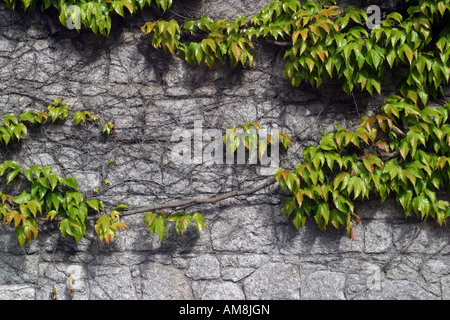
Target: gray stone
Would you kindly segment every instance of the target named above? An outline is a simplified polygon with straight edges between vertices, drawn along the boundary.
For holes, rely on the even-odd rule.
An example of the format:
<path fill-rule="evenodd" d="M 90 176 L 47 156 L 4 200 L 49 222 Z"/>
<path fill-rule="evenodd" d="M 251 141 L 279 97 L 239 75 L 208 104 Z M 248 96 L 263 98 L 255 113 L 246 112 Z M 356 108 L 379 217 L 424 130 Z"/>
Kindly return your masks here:
<path fill-rule="evenodd" d="M 438 282 L 441 277 L 447 278 L 446 277 L 450 276 L 450 267 L 449 262 L 447 257 L 441 257 L 438 259 L 430 259 L 426 261 L 422 266 L 421 264 L 421 269 L 423 276 L 427 282 Z"/>
<path fill-rule="evenodd" d="M 321 232 L 313 220 L 297 230 L 292 223 L 277 226 L 277 236 L 279 239 L 280 252 L 284 254 L 296 254 L 300 253 L 313 254 L 319 254 L 343 252 L 362 252 L 364 247 L 364 230 L 360 225 L 356 225 L 354 229 L 356 236 L 355 241 L 349 238 L 346 230 L 342 227 L 337 231 L 333 226 L 329 226 L 325 232 Z"/>
<path fill-rule="evenodd" d="M 247 299 L 254 300 L 262 299 L 285 300 L 296 300 L 300 299 L 300 278 L 298 270 L 298 267 L 289 264 L 279 263 L 269 263 L 262 266 L 244 280 L 244 291 Z"/>
<path fill-rule="evenodd" d="M 148 264 L 144 264 L 140 266 L 142 277 L 142 299 L 147 300 L 180 300 L 193 299 L 193 295 L 189 284 L 183 274 L 175 268 L 155 263 L 150 263 Z"/>
<path fill-rule="evenodd" d="M 7 253 L 0 253 L 0 285 L 12 284 L 35 283 L 38 281 L 38 263 L 39 255 L 18 255 Z M 18 242 L 14 244 L 18 247 Z M 13 239 L 16 241 L 18 239 Z"/>
<path fill-rule="evenodd" d="M 223 279 L 226 280 L 230 280 L 234 282 L 236 282 L 246 277 L 252 273 L 255 269 L 253 268 L 223 268 L 221 274 Z"/>
<path fill-rule="evenodd" d="M 260 253 L 270 251 L 274 244 L 272 240 L 274 235 L 274 231 L 271 225 L 270 217 L 272 212 L 269 206 L 253 206 L 251 207 L 243 207 L 239 210 L 233 210 L 225 209 L 220 214 L 221 219 L 212 225 L 212 244 L 215 250 L 237 252 Z"/>
<path fill-rule="evenodd" d="M 441 278 L 442 298 L 442 300 L 450 300 L 450 277 L 445 277 Z"/>
<path fill-rule="evenodd" d="M 155 10 L 146 10 L 124 19 L 116 16 L 110 37 L 95 36 L 92 32 L 68 30 L 49 12 L 36 11 L 27 15 L 7 9 L 2 1 L 0 10 L 0 118 L 10 112 L 18 114 L 26 110 L 45 111 L 53 98 L 58 96 L 71 105 L 71 113 L 65 121 L 30 127 L 26 138 L 1 149 L 0 161 L 15 160 L 25 167 L 37 164 L 53 167 L 56 174 L 76 177 L 86 199 L 93 197 L 102 200 L 106 207 L 105 214 L 122 202 L 134 208 L 197 197 L 210 197 L 255 186 L 273 174 L 265 166 L 205 163 L 175 164 L 170 156 L 176 142 L 172 139 L 176 129 L 186 129 L 192 134 L 195 120 L 202 124 L 202 130 L 217 129 L 223 135 L 228 128 L 256 121 L 265 129 L 277 128 L 292 137 L 293 146 L 286 151 L 281 150 L 279 167 L 292 170 L 302 160 L 301 153 L 307 145 L 318 143 L 323 132 L 336 129 L 335 122 L 348 129 L 356 128 L 361 116 L 375 116 L 389 95 L 398 93 L 395 75 L 383 75 L 383 93 L 379 96 L 354 93 L 354 97 L 344 93 L 339 82 L 331 81 L 316 89 L 303 84 L 295 88 L 283 76 L 283 49 L 263 40 L 254 42 L 254 66 L 231 69 L 227 61 L 217 63 L 211 70 L 205 66 L 190 67 L 179 54 L 169 55 L 152 48 L 151 37 L 143 36 L 139 28 L 146 22 L 160 19 Z M 355 203 L 355 212 L 362 218 L 361 224 L 354 227 L 356 242 L 348 237 L 345 228 L 335 229 L 330 225 L 325 232 L 319 231 L 312 215 L 303 229 L 297 230 L 281 213 L 282 202 L 286 195 L 276 183 L 254 194 L 232 198 L 216 203 L 168 209 L 168 213 L 184 210 L 189 214 L 196 212 L 204 214 L 207 228 L 199 235 L 193 223 L 181 236 L 177 234 L 173 223 L 168 223 L 169 236 L 161 241 L 142 224 L 143 213 L 120 218 L 130 227 L 119 231 L 109 245 L 99 240 L 94 230 L 96 221 L 89 220 L 85 237 L 77 243 L 72 237 L 63 238 L 56 223 L 38 224 L 39 238 L 20 248 L 12 224 L 0 230 L 0 299 L 51 299 L 51 291 L 54 287 L 60 300 L 71 299 L 67 290 L 68 275 L 75 279 L 75 299 L 320 299 L 449 299 L 449 229 L 430 220 L 422 224 L 414 215 L 407 218 L 392 197 L 382 205 L 377 199 Z M 251 16 L 271 0 L 189 0 L 175 2 L 166 18 L 210 16 L 214 19 L 235 18 L 239 14 Z M 31 185 L 23 177 L 6 186 L 3 175 L 0 185 L 1 192 L 18 196 L 24 187 L 29 193 Z M 100 125 L 90 123 L 75 125 L 71 118 L 73 112 L 87 110 L 101 118 Z M 374 0 L 382 9 L 383 17 L 392 9 L 404 7 L 401 0 Z M 111 121 L 117 125 L 113 137 L 102 134 L 102 124 Z M 341 5 L 367 6 L 362 0 L 346 0 Z M 443 99 L 429 105 L 442 105 Z"/>
<path fill-rule="evenodd" d="M 202 255 L 202 256 L 192 259 L 189 265 L 189 268 L 186 273 L 186 276 L 196 280 L 205 279 L 203 280 L 217 279 L 220 275 L 220 269 L 219 262 L 214 256 L 210 255 Z"/>
<path fill-rule="evenodd" d="M 78 180 L 79 191 L 84 193 L 88 193 L 92 192 L 95 187 L 99 187 L 101 184 L 100 178 L 100 174 L 97 172 L 80 171 L 72 172 L 72 176 Z"/>
<path fill-rule="evenodd" d="M 136 293 L 136 289 L 133 285 L 132 276 L 129 267 L 98 266 L 88 267 L 89 278 L 90 300 L 111 300 L 109 299 L 117 300 L 135 300 L 139 297 Z"/>
<path fill-rule="evenodd" d="M 373 300 L 435 300 L 440 298 L 439 296 L 429 291 L 423 287 L 418 283 L 413 281 L 403 280 L 382 280 L 381 285 L 381 291 L 376 291 L 374 290 L 369 292 L 368 299 Z"/>
<path fill-rule="evenodd" d="M 406 223 L 392 224 L 393 238 L 394 243 L 398 250 L 402 252 L 419 253 L 426 253 L 433 254 L 440 253 L 444 254 L 448 252 L 447 245 L 450 239 L 446 228 L 443 228 L 434 223 L 427 223 L 419 224 L 418 220 L 413 217 Z"/>
<path fill-rule="evenodd" d="M 345 300 L 344 289 L 346 277 L 345 274 L 340 272 L 326 271 L 318 271 L 308 275 L 303 276 L 304 280 L 301 289 L 301 295 L 302 299 L 323 300 Z"/>
<path fill-rule="evenodd" d="M 15 284 L 13 285 L 0 285 L 0 300 L 34 300 L 35 298 L 35 291 L 34 287 L 31 286 L 26 284 Z"/>
<path fill-rule="evenodd" d="M 378 221 L 374 220 L 367 224 L 365 228 L 365 244 L 364 251 L 367 253 L 380 253 L 388 251 L 392 245 L 392 241 L 391 228 L 386 222 Z"/>
<path fill-rule="evenodd" d="M 89 299 L 88 284 L 88 278 L 85 266 L 78 264 L 56 263 L 41 263 L 39 266 L 39 275 L 36 295 L 36 299 L 41 300 L 47 300 L 51 299 L 51 292 L 53 287 L 55 287 L 58 296 L 58 300 L 69 300 L 73 298 L 68 294 L 69 282 L 71 279 L 73 280 L 74 300 L 84 300 Z"/>
<path fill-rule="evenodd" d="M 226 282 L 219 283 L 211 282 L 200 286 L 198 296 L 198 300 L 245 300 L 244 294 L 240 285 L 234 283 Z"/>

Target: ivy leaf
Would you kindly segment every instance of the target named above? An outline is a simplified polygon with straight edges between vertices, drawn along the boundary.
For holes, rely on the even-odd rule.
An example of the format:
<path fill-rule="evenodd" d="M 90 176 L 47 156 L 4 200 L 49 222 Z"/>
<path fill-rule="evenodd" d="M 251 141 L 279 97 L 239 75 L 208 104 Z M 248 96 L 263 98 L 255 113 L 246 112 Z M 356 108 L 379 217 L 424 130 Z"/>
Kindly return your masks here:
<path fill-rule="evenodd" d="M 52 192 L 55 188 L 56 188 L 57 184 L 60 179 L 58 175 L 56 174 L 51 174 L 47 177 L 50 183 Z"/>
<path fill-rule="evenodd" d="M 192 217 L 182 212 L 178 212 L 180 213 L 175 213 L 169 216 L 166 220 L 169 221 L 174 221 L 175 225 L 176 231 L 180 234 L 188 227 L 192 219 Z"/>
<path fill-rule="evenodd" d="M 25 235 L 23 226 L 21 225 L 20 225 L 15 228 L 15 233 L 21 247 L 25 244 L 27 239 Z"/>
<path fill-rule="evenodd" d="M 70 223 L 72 234 L 71 234 L 75 239 L 78 242 L 82 239 L 85 233 L 86 229 L 86 225 L 77 219 L 69 219 L 70 221 Z"/>
<path fill-rule="evenodd" d="M 35 218 L 38 210 L 41 214 L 42 212 L 41 206 L 39 202 L 35 200 L 32 200 L 28 202 L 27 205 L 28 210 L 32 213 Z"/>
<path fill-rule="evenodd" d="M 50 220 L 52 220 L 56 217 L 57 213 L 55 210 L 52 210 L 48 212 L 47 215 L 46 219 L 47 221 L 50 217 Z"/>
<path fill-rule="evenodd" d="M 340 211 L 345 213 L 352 212 L 353 206 L 352 206 L 350 201 L 345 196 L 341 195 L 338 195 L 333 201 L 334 204 L 336 208 Z"/>
<path fill-rule="evenodd" d="M 125 0 L 120 0 L 118 1 L 111 1 L 111 4 L 113 8 L 119 15 L 123 17 L 124 15 L 123 6 L 127 7 L 130 13 L 133 13 L 134 9 L 133 3 L 129 1 Z"/>
<path fill-rule="evenodd" d="M 80 203 L 82 203 L 84 197 L 83 196 L 81 193 L 72 191 L 68 191 L 67 190 L 65 199 L 68 205 L 71 204 L 71 203 L 73 199 L 76 206 L 80 205 Z"/>
<path fill-rule="evenodd" d="M 123 204 L 121 204 L 117 206 L 112 210 L 122 211 L 125 211 L 130 209 L 129 207 Z"/>
<path fill-rule="evenodd" d="M 19 168 L 17 168 L 13 170 L 9 173 L 8 174 L 6 177 L 6 184 L 8 184 L 13 181 L 13 180 L 22 169 L 20 166 Z"/>
<path fill-rule="evenodd" d="M 78 183 L 76 178 L 70 177 L 66 178 L 64 178 L 62 179 L 62 183 L 77 191 L 79 187 L 78 188 Z"/>
<path fill-rule="evenodd" d="M 235 61 L 239 61 L 240 58 L 242 53 L 242 48 L 241 50 L 236 42 L 233 42 L 231 46 L 231 50 L 235 59 Z"/>
<path fill-rule="evenodd" d="M 47 206 L 51 211 L 51 205 L 57 212 L 59 209 L 60 205 L 65 199 L 60 192 L 51 192 L 51 193 L 47 193 L 46 198 Z"/>
<path fill-rule="evenodd" d="M 27 110 L 19 115 L 19 120 L 22 121 L 26 121 L 32 123 L 36 123 L 35 114 L 35 112 L 31 110 Z"/>
<path fill-rule="evenodd" d="M 143 222 L 146 227 L 150 227 L 153 223 L 154 221 L 157 217 L 158 216 L 157 213 L 148 212 L 144 215 L 143 220 Z"/>
<path fill-rule="evenodd" d="M 81 122 L 85 123 L 86 119 L 86 117 L 85 113 L 81 111 L 78 111 L 74 113 L 73 119 L 77 126 L 80 122 Z"/>
<path fill-rule="evenodd" d="M 288 176 L 286 180 L 286 185 L 291 192 L 295 194 L 300 186 L 300 181 L 297 175 L 291 172 Z"/>
<path fill-rule="evenodd" d="M 206 223 L 205 223 L 203 215 L 199 213 L 194 213 L 192 216 L 192 220 L 195 222 L 197 229 L 199 233 L 205 228 L 206 228 Z"/>
<path fill-rule="evenodd" d="M 16 126 L 18 123 L 18 121 L 17 116 L 12 113 L 9 113 L 5 115 L 3 121 L 6 126 L 10 126 L 10 124 L 11 122 L 15 124 Z"/>
<path fill-rule="evenodd" d="M 306 221 L 306 216 L 302 214 L 304 212 L 301 210 L 297 210 L 294 212 L 293 221 L 293 222 L 297 230 L 301 227 L 305 225 Z"/>
<path fill-rule="evenodd" d="M 144 24 L 145 25 L 141 27 L 141 31 L 145 34 L 148 34 L 152 32 L 156 25 L 158 21 L 154 21 L 152 22 L 148 22 Z"/>
<path fill-rule="evenodd" d="M 185 29 L 191 32 L 191 34 L 193 33 L 197 24 L 196 20 L 192 19 L 190 19 L 186 21 L 183 25 L 183 29 Z"/>
<path fill-rule="evenodd" d="M 333 181 L 334 186 L 334 190 L 337 190 L 340 185 L 341 187 L 340 189 L 342 190 L 347 187 L 348 181 L 350 178 L 350 174 L 347 172 L 339 172 L 334 179 L 334 183 Z"/>
<path fill-rule="evenodd" d="M 383 165 L 383 163 L 381 159 L 374 155 L 369 155 L 367 158 L 363 159 L 363 163 L 366 169 L 371 173 L 375 172 L 374 171 L 374 166 L 382 167 Z"/>
<path fill-rule="evenodd" d="M 330 221 L 335 228 L 338 230 L 340 225 L 345 225 L 346 221 L 346 214 L 335 208 L 333 208 L 330 212 Z"/>
<path fill-rule="evenodd" d="M 26 203 L 30 200 L 32 199 L 32 195 L 28 193 L 24 190 L 23 191 L 23 192 L 12 201 L 17 204 L 22 204 Z"/>
<path fill-rule="evenodd" d="M 163 238 L 166 231 L 168 234 L 168 229 L 166 225 L 166 220 L 162 215 L 158 215 L 157 213 L 148 212 L 143 218 L 144 223 L 149 229 L 153 235 L 157 234 L 160 239 L 161 242 Z"/>
<path fill-rule="evenodd" d="M 153 223 L 150 227 L 150 229 L 154 235 L 156 232 L 161 242 L 163 238 L 165 233 L 168 232 L 168 228 L 166 226 L 166 221 L 163 216 L 160 216 L 156 218 Z"/>
<path fill-rule="evenodd" d="M 330 217 L 330 210 L 327 202 L 322 202 L 318 204 L 316 213 L 322 217 L 325 223 L 325 225 L 327 225 Z"/>
<path fill-rule="evenodd" d="M 430 203 L 427 197 L 426 197 L 422 195 L 415 197 L 413 200 L 413 207 L 415 211 L 417 214 L 421 213 L 421 217 L 422 219 L 428 215 L 430 211 Z"/>
<path fill-rule="evenodd" d="M 93 199 L 89 200 L 87 200 L 85 201 L 87 205 L 98 212 L 99 212 L 99 200 Z"/>

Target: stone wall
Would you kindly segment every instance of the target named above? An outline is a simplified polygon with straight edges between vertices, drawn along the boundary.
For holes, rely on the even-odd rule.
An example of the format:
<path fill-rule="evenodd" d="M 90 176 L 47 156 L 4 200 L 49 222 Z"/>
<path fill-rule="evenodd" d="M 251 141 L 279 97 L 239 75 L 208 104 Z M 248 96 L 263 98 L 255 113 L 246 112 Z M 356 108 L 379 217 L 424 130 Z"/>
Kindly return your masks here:
<path fill-rule="evenodd" d="M 267 179 L 256 165 L 176 165 L 171 161 L 172 135 L 176 128 L 192 129 L 195 121 L 201 121 L 203 128 L 221 130 L 254 121 L 267 128 L 279 128 L 293 137 L 294 146 L 282 155 L 280 167 L 290 168 L 299 162 L 302 148 L 318 142 L 321 132 L 333 129 L 336 120 L 344 127 L 352 128 L 359 120 L 359 115 L 374 115 L 385 97 L 395 92 L 395 77 L 389 75 L 383 80 L 383 96 L 354 95 L 356 103 L 333 82 L 314 90 L 307 85 L 293 88 L 282 76 L 283 49 L 264 42 L 255 43 L 255 67 L 230 69 L 226 63 L 210 70 L 205 67 L 191 68 L 184 61 L 157 51 L 151 47 L 148 38 L 140 34 L 139 27 L 156 16 L 152 9 L 128 19 L 116 19 L 110 38 L 63 29 L 54 15 L 37 12 L 30 15 L 10 11 L 2 4 L 0 10 L 0 115 L 32 109 L 43 110 L 54 97 L 59 96 L 72 106 L 72 110 L 91 110 L 102 119 L 116 124 L 118 138 L 106 137 L 94 125 L 76 126 L 72 123 L 47 125 L 31 131 L 23 142 L 1 150 L 0 161 L 15 160 L 25 166 L 37 164 L 53 167 L 60 175 L 78 177 L 81 190 L 88 195 L 107 178 L 111 184 L 96 194 L 109 208 L 122 202 L 133 207 L 201 196 L 209 196 L 250 187 Z M 91 223 L 84 239 L 77 243 L 71 238 L 63 239 L 56 224 L 41 226 L 38 240 L 20 248 L 12 228 L 0 229 L 0 299 L 51 299 L 51 288 L 55 286 L 59 299 L 69 299 L 66 287 L 68 274 L 75 279 L 75 299 L 279 299 L 450 299 L 449 231 L 433 222 L 422 223 L 413 217 L 406 219 L 391 199 L 381 206 L 376 200 L 357 204 L 356 210 L 363 220 L 356 228 L 356 241 L 349 239 L 344 230 L 319 231 L 312 218 L 299 232 L 281 213 L 282 191 L 275 185 L 252 195 L 229 199 L 215 204 L 189 207 L 188 212 L 202 212 L 208 227 L 199 235 L 194 226 L 180 236 L 173 229 L 162 243 L 142 225 L 142 214 L 123 218 L 129 228 L 118 233 L 109 246 L 98 240 Z M 232 0 L 176 1 L 166 17 L 199 17 L 204 13 L 216 18 L 232 18 L 241 12 L 249 16 L 270 1 Z M 398 2 L 378 1 L 385 11 L 396 7 Z M 6 187 L 12 194 L 19 189 L 18 184 Z"/>

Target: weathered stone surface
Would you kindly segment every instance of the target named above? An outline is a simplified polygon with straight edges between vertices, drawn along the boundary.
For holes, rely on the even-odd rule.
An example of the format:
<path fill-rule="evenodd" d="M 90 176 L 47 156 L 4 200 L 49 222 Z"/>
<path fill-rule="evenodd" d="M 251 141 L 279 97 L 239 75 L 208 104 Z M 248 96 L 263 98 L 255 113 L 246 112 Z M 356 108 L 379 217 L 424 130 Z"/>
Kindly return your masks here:
<path fill-rule="evenodd" d="M 298 268 L 297 266 L 281 263 L 269 263 L 262 266 L 244 280 L 244 291 L 247 299 L 253 300 L 262 299 L 294 300 L 300 298 L 300 280 Z"/>
<path fill-rule="evenodd" d="M 151 9 L 125 19 L 118 18 L 108 38 L 65 29 L 56 17 L 39 11 L 29 14 L 7 9 L 2 1 L 0 8 L 0 118 L 10 112 L 17 113 L 31 109 L 43 112 L 53 97 L 60 96 L 75 110 L 89 110 L 103 121 L 116 123 L 116 135 L 108 138 L 101 134 L 101 127 L 90 124 L 76 126 L 71 120 L 30 129 L 27 138 L 0 151 L 0 161 L 15 160 L 26 167 L 35 164 L 50 166 L 59 174 L 79 178 L 80 192 L 100 198 L 109 210 L 121 202 L 133 207 L 203 196 L 212 196 L 253 186 L 266 179 L 263 166 L 224 163 L 201 163 L 175 164 L 172 157 L 176 129 L 187 130 L 194 150 L 194 143 L 203 142 L 201 150 L 206 153 L 209 141 L 200 140 L 193 132 L 196 121 L 202 124 L 203 140 L 206 130 L 218 130 L 221 136 L 228 128 L 255 121 L 265 128 L 278 128 L 293 137 L 294 146 L 281 154 L 279 167 L 290 169 L 300 162 L 302 148 L 318 142 L 323 131 L 334 130 L 336 120 L 342 127 L 353 128 L 359 123 L 359 114 L 374 117 L 387 94 L 395 93 L 394 80 L 388 76 L 383 81 L 383 95 L 371 97 L 355 93 L 358 109 L 352 97 L 345 94 L 338 83 L 327 83 L 317 89 L 304 85 L 294 88 L 283 77 L 283 49 L 261 41 L 255 44 L 253 68 L 230 68 L 226 62 L 216 64 L 212 70 L 206 67 L 190 67 L 178 56 L 167 55 L 152 48 L 149 38 L 141 34 L 139 28 L 147 21 L 154 21 L 160 17 Z M 129 228 L 119 231 L 110 245 L 99 241 L 94 230 L 95 221 L 89 221 L 86 237 L 77 243 L 72 237 L 62 238 L 57 224 L 39 225 L 39 239 L 20 248 L 11 225 L 0 229 L 0 299 L 50 299 L 53 286 L 60 300 L 68 299 L 67 282 L 69 275 L 74 279 L 75 299 L 200 299 L 450 299 L 449 229 L 430 222 L 420 223 L 416 217 L 406 217 L 391 198 L 382 205 L 376 200 L 355 203 L 355 211 L 361 218 L 361 224 L 354 227 L 356 240 L 349 239 L 345 229 L 335 230 L 331 225 L 324 233 L 318 229 L 312 216 L 303 229 L 296 230 L 291 221 L 282 216 L 281 205 L 285 194 L 276 184 L 251 195 L 229 199 L 216 204 L 195 205 L 186 209 L 191 213 L 202 212 L 208 227 L 199 235 L 192 225 L 181 235 L 169 224 L 169 235 L 162 242 L 142 224 L 142 214 L 122 218 Z M 271 0 L 188 1 L 176 1 L 164 18 L 180 19 L 180 15 L 198 18 L 206 14 L 214 18 L 234 18 L 241 13 L 249 17 Z M 375 0 L 385 14 L 404 2 L 393 0 Z M 1 191 L 16 195 L 20 193 L 22 183 L 1 184 Z M 358 0 L 342 1 L 343 7 L 350 3 L 364 7 L 368 3 Z M 99 187 L 100 192 L 93 194 L 94 187 Z"/>
<path fill-rule="evenodd" d="M 242 252 L 255 253 L 269 252 L 274 245 L 272 240 L 275 234 L 271 221 L 272 209 L 267 206 L 252 206 L 250 207 L 242 207 L 239 209 L 226 209 L 220 212 L 220 218 L 212 227 L 212 244 L 214 249 L 220 251 Z"/>
<path fill-rule="evenodd" d="M 39 266 L 39 276 L 37 286 L 36 299 L 41 300 L 46 300 L 51 299 L 51 291 L 54 286 L 59 300 L 71 299 L 68 290 L 70 287 L 69 283 L 73 280 L 72 287 L 74 291 L 73 300 L 85 300 L 89 298 L 89 293 L 88 276 L 86 271 L 86 267 L 80 264 L 58 263 L 41 263 Z"/>
<path fill-rule="evenodd" d="M 127 300 L 136 300 L 138 297 L 136 289 L 133 284 L 132 274 L 129 267 L 94 266 L 88 268 L 89 279 L 90 299 L 97 300 L 106 300 L 110 299 Z"/>
<path fill-rule="evenodd" d="M 366 225 L 365 230 L 365 247 L 364 249 L 366 253 L 382 253 L 387 251 L 392 245 L 392 240 L 391 227 L 388 223 L 381 221 L 372 221 Z"/>
<path fill-rule="evenodd" d="M 450 300 L 450 281 L 449 277 L 443 277 L 441 280 L 442 295 L 442 299 L 445 300 Z"/>
<path fill-rule="evenodd" d="M 345 300 L 344 290 L 346 278 L 345 274 L 340 272 L 326 271 L 317 271 L 304 277 L 303 283 L 301 289 L 301 299 L 320 300 Z"/>
<path fill-rule="evenodd" d="M 18 255 L 7 253 L 0 253 L 0 285 L 11 284 L 36 283 L 38 279 L 38 268 L 39 266 L 38 261 L 39 257 L 36 255 Z"/>
<path fill-rule="evenodd" d="M 208 283 L 193 283 L 193 288 L 197 290 L 196 298 L 200 300 L 244 300 L 245 296 L 240 285 L 234 283 L 226 282 L 216 283 L 218 282 L 210 282 Z"/>
<path fill-rule="evenodd" d="M 246 277 L 252 273 L 255 269 L 253 268 L 223 268 L 221 274 L 223 279 L 226 280 L 230 280 L 234 282 L 238 281 L 245 278 Z"/>
<path fill-rule="evenodd" d="M 142 278 L 142 299 L 147 300 L 176 300 L 193 299 L 192 291 L 190 286 L 183 274 L 175 268 L 155 263 L 148 263 L 150 264 L 141 265 L 140 267 Z"/>
<path fill-rule="evenodd" d="M 439 299 L 440 297 L 427 290 L 419 283 L 413 281 L 403 280 L 384 280 L 381 285 L 381 291 L 370 291 L 367 299 L 374 300 L 432 300 Z"/>
<path fill-rule="evenodd" d="M 34 287 L 26 284 L 17 284 L 13 285 L 0 285 L 0 300 L 34 300 L 35 298 L 35 291 Z"/>
<path fill-rule="evenodd" d="M 202 255 L 202 256 L 192 259 L 189 265 L 189 268 L 186 273 L 186 276 L 196 280 L 204 279 L 205 280 L 215 279 L 220 276 L 220 272 L 219 261 L 214 256 L 210 255 Z"/>

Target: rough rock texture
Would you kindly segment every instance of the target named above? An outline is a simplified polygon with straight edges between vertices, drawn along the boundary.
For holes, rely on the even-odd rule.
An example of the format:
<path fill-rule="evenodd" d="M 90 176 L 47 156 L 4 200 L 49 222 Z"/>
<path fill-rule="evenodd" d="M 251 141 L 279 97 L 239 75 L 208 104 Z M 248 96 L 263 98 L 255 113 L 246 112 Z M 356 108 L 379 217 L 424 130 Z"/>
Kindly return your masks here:
<path fill-rule="evenodd" d="M 267 128 L 279 128 L 294 138 L 294 146 L 283 154 L 280 166 L 290 168 L 298 162 L 302 147 L 317 143 L 323 130 L 332 130 L 335 121 L 348 128 L 355 126 L 361 115 L 374 115 L 384 98 L 395 91 L 395 77 L 387 75 L 383 82 L 383 96 L 354 95 L 358 105 L 333 82 L 315 90 L 305 85 L 295 89 L 282 77 L 283 49 L 263 42 L 256 43 L 254 68 L 231 70 L 226 63 L 210 70 L 204 67 L 192 68 L 177 57 L 158 52 L 151 47 L 148 38 L 140 34 L 139 27 L 158 16 L 150 9 L 133 18 L 117 19 L 109 39 L 84 32 L 78 33 L 62 28 L 55 16 L 38 12 L 28 15 L 0 6 L 0 115 L 32 109 L 42 110 L 56 96 L 60 96 L 76 110 L 91 110 L 102 119 L 116 124 L 118 138 L 105 137 L 95 125 L 76 126 L 72 123 L 49 125 L 31 131 L 23 142 L 1 150 L 0 160 L 16 160 L 24 166 L 39 164 L 53 167 L 60 175 L 77 177 L 82 191 L 90 195 L 95 186 L 102 187 L 97 196 L 109 207 L 121 203 L 136 206 L 203 195 L 210 196 L 251 186 L 266 179 L 258 165 L 176 165 L 171 161 L 172 135 L 177 128 L 193 129 L 195 120 L 201 121 L 203 128 L 221 130 L 254 121 Z M 142 214 L 123 218 L 129 228 L 118 233 L 109 246 L 97 239 L 91 223 L 84 239 L 77 243 L 71 238 L 63 239 L 56 224 L 41 226 L 38 240 L 20 248 L 11 227 L 0 230 L 0 299 L 50 299 L 53 285 L 60 299 L 70 299 L 66 288 L 69 274 L 74 278 L 75 299 L 427 299 L 450 299 L 449 230 L 432 222 L 420 223 L 413 217 L 406 219 L 391 199 L 381 206 L 376 200 L 357 204 L 357 211 L 363 220 L 356 228 L 356 242 L 349 239 L 344 230 L 319 231 L 312 219 L 299 231 L 281 215 L 282 192 L 274 185 L 253 195 L 231 199 L 216 204 L 190 207 L 189 212 L 203 212 L 208 227 L 199 235 L 193 226 L 180 237 L 171 227 L 169 237 L 161 242 L 142 225 Z M 168 17 L 199 17 L 204 13 L 216 18 L 232 18 L 242 13 L 252 15 L 269 0 L 196 1 L 176 1 Z M 395 1 L 378 1 L 384 10 L 390 10 L 399 4 Z M 6 191 L 14 194 L 19 185 L 10 185 Z M 104 178 L 110 181 L 109 187 L 104 189 Z"/>

